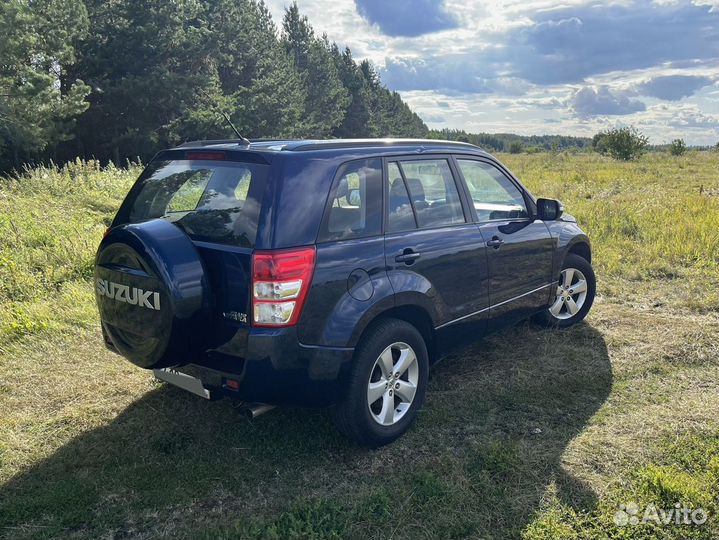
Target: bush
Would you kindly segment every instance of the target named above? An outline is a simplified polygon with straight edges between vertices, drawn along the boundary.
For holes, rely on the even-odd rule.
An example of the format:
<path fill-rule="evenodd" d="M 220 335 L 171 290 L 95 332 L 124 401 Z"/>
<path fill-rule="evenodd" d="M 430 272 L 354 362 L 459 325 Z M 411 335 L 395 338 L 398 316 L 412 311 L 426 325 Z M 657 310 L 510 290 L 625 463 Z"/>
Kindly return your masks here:
<path fill-rule="evenodd" d="M 680 156 L 686 152 L 687 147 L 683 139 L 676 139 L 671 142 L 669 150 L 671 155 Z"/>
<path fill-rule="evenodd" d="M 523 150 L 523 144 L 518 141 L 514 141 L 516 142 L 512 142 L 509 146 L 509 153 L 514 154 L 518 154 L 522 152 Z"/>
<path fill-rule="evenodd" d="M 607 133 L 601 132 L 594 135 L 592 139 L 592 149 L 598 153 L 605 154 L 607 149 L 606 146 L 606 141 Z"/>
<path fill-rule="evenodd" d="M 592 141 L 592 145 L 595 151 L 608 155 L 615 159 L 627 161 L 634 159 L 646 152 L 648 145 L 648 138 L 633 127 L 622 127 L 599 133 L 594 136 Z"/>

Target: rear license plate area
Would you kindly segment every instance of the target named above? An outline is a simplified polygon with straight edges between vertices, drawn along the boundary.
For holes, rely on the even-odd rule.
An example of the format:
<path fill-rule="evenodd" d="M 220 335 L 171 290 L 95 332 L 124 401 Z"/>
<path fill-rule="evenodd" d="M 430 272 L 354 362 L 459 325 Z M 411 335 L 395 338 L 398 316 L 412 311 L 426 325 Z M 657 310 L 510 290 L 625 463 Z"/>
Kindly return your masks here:
<path fill-rule="evenodd" d="M 200 379 L 186 374 L 170 368 L 153 369 L 154 376 L 158 379 L 173 385 L 205 399 L 212 399 L 213 397 L 209 389 L 205 388 Z"/>

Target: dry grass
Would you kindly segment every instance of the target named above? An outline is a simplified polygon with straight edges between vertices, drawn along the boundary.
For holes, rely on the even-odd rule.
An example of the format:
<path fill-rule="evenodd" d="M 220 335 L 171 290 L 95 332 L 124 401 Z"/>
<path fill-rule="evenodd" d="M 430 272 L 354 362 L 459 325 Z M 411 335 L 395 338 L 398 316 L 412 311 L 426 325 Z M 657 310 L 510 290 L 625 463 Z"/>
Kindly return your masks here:
<path fill-rule="evenodd" d="M 208 402 L 155 383 L 148 374 L 104 350 L 96 326 L 87 270 L 103 227 L 133 175 L 79 164 L 75 172 L 38 171 L 15 184 L 0 183 L 0 498 L 0 538 L 89 537 L 496 538 L 708 538 L 719 535 L 719 418 L 719 318 L 716 232 L 719 154 L 693 154 L 678 159 L 653 154 L 634 164 L 615 163 L 596 156 L 504 156 L 509 165 L 538 194 L 561 197 L 593 238 L 600 295 L 587 323 L 563 332 L 541 330 L 526 323 L 503 331 L 441 362 L 433 371 L 428 402 L 415 429 L 393 445 L 373 452 L 352 447 L 335 433 L 324 411 L 280 409 L 249 423 L 228 401 Z M 620 504 L 632 502 L 671 509 L 676 502 L 709 510 L 710 520 L 700 527 L 686 525 L 618 527 L 612 519 Z M 67 187 L 74 177 L 85 177 L 83 188 Z"/>

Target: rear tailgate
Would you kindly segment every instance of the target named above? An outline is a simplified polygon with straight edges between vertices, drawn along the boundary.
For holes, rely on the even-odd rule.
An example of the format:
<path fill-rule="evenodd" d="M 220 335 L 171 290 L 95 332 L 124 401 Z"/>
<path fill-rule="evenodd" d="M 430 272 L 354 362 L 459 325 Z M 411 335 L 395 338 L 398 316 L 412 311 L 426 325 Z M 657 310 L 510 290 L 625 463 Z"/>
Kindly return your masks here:
<path fill-rule="evenodd" d="M 126 198 L 113 224 L 135 223 L 160 218 L 169 221 L 186 233 L 193 242 L 201 257 L 210 280 L 214 306 L 213 342 L 217 347 L 230 339 L 242 341 L 241 336 L 247 333 L 237 331 L 249 328 L 251 272 L 252 255 L 257 237 L 262 201 L 266 188 L 270 165 L 261 154 L 204 149 L 200 150 L 172 150 L 161 153 L 145 170 Z M 234 343 L 240 349 L 245 343 Z"/>
<path fill-rule="evenodd" d="M 215 301 L 215 313 L 219 323 L 216 327 L 216 335 L 214 341 L 218 346 L 235 336 L 238 328 L 249 328 L 251 307 L 250 300 L 250 290 L 252 274 L 252 249 L 195 241 L 195 245 L 201 256 L 210 277 L 211 287 Z M 235 345 L 243 348 L 247 343 L 236 343 Z"/>

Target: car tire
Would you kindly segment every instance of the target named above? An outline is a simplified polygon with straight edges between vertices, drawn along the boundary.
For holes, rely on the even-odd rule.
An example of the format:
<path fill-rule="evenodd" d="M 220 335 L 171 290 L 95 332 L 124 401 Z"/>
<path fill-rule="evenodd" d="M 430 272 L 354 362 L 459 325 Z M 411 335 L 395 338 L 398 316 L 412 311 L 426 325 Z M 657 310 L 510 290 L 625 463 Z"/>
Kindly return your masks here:
<path fill-rule="evenodd" d="M 557 280 L 556 294 L 549 307 L 534 317 L 534 321 L 545 326 L 563 328 L 571 326 L 583 320 L 591 308 L 596 294 L 596 278 L 591 264 L 581 256 L 570 253 L 565 257 L 560 274 Z"/>
<path fill-rule="evenodd" d="M 388 444 L 403 434 L 411 426 L 423 404 L 427 387 L 429 364 L 426 344 L 420 332 L 412 325 L 405 321 L 386 318 L 376 323 L 366 332 L 356 350 L 344 398 L 332 408 L 333 417 L 338 430 L 360 445 L 368 447 L 377 447 Z"/>

